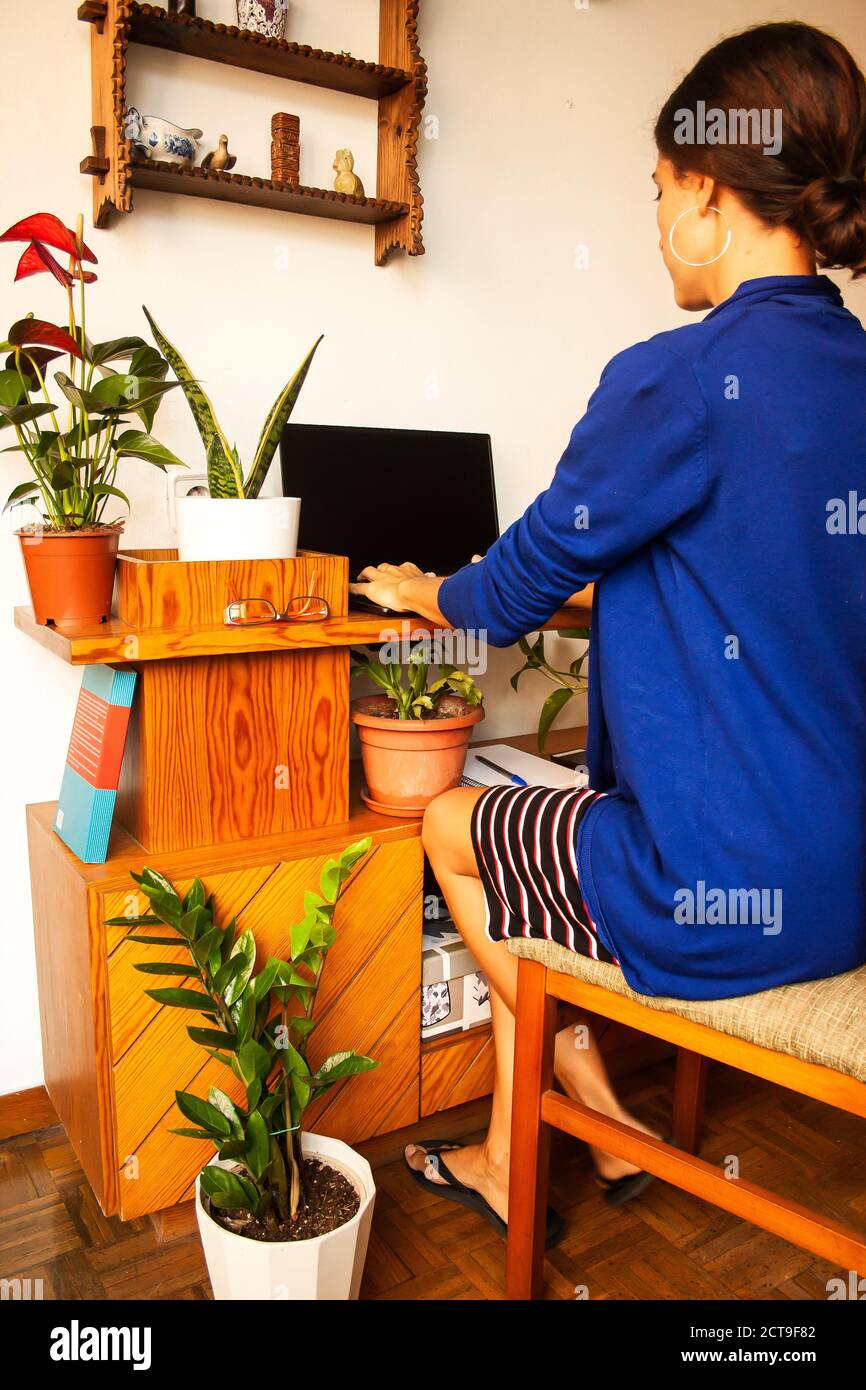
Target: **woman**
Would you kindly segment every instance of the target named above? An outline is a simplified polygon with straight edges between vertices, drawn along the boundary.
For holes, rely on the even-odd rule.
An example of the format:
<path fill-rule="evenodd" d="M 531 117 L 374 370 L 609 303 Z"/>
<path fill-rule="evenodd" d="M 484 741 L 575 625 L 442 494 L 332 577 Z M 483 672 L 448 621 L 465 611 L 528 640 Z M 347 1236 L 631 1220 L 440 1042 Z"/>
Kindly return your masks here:
<path fill-rule="evenodd" d="M 531 789 L 454 790 L 434 801 L 425 817 L 424 844 L 459 929 L 490 980 L 498 1072 L 490 1130 L 482 1146 L 409 1146 L 405 1156 L 416 1180 L 480 1210 L 501 1229 L 506 1216 L 516 962 L 502 942 L 509 935 L 549 936 L 571 949 L 620 965 L 630 986 L 649 995 L 720 999 L 851 970 L 866 959 L 866 334 L 819 265 L 866 273 L 866 83 L 842 44 L 805 24 L 765 24 L 710 49 L 667 101 L 656 125 L 659 244 L 679 306 L 708 316 L 624 351 L 610 363 L 547 488 L 481 561 L 442 581 L 405 564 L 365 570 L 359 590 L 395 610 L 417 612 L 439 624 L 486 629 L 489 641 L 504 646 L 541 624 L 583 585 L 595 580 L 588 753 L 592 793 Z M 565 1092 L 603 1113 L 650 1133 L 618 1104 L 595 1046 L 580 1050 L 570 1029 L 557 1038 L 556 1075 Z M 650 1179 L 609 1154 L 593 1154 L 612 1201 L 635 1195 Z M 689 143 L 688 112 L 713 119 L 725 143 Z M 739 118 L 765 112 L 762 133 Z"/>

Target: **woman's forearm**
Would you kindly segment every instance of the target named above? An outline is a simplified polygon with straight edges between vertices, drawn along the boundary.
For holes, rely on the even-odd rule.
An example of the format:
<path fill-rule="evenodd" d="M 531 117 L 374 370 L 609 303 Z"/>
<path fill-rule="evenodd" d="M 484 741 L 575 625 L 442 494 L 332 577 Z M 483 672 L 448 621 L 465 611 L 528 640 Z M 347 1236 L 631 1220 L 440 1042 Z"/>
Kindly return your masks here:
<path fill-rule="evenodd" d="M 585 607 L 592 604 L 594 592 L 594 583 L 590 583 L 567 599 L 563 605 L 564 608 L 575 607 Z"/>

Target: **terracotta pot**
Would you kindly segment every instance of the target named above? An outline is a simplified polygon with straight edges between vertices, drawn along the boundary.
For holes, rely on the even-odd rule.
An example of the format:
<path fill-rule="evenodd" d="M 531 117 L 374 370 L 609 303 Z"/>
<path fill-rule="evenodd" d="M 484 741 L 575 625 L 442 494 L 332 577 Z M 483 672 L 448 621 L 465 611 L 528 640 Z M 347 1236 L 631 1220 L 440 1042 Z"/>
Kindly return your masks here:
<path fill-rule="evenodd" d="M 431 800 L 437 795 L 458 785 L 462 774 L 472 728 L 484 718 L 484 710 L 479 706 L 468 708 L 466 712 L 447 719 L 429 720 L 399 720 L 378 716 L 371 711 L 382 708 L 382 697 L 373 695 L 352 701 L 351 719 L 358 729 L 366 787 L 361 794 L 367 806 L 386 815 L 420 817 Z"/>
<path fill-rule="evenodd" d="M 104 528 L 56 533 L 23 530 L 18 532 L 36 621 L 41 624 L 66 624 L 104 621 L 110 617 L 116 561 L 121 528 Z"/>

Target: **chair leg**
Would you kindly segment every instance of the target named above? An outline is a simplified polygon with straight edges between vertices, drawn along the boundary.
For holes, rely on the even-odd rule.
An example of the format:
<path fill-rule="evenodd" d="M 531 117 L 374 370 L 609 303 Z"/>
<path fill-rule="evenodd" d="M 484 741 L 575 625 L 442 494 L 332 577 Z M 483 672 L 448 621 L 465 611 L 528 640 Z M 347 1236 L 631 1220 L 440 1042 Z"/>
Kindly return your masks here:
<path fill-rule="evenodd" d="M 703 1130 L 705 1095 L 709 1063 L 708 1059 L 699 1054 L 681 1047 L 677 1051 L 674 1091 L 672 1136 L 673 1141 L 682 1151 L 694 1154 L 698 1153 Z"/>
<path fill-rule="evenodd" d="M 550 1128 L 542 1123 L 540 1113 L 541 1095 L 552 1086 L 557 1002 L 546 990 L 547 969 L 537 962 L 521 959 L 519 964 L 515 1032 L 506 1283 L 508 1298 L 517 1300 L 541 1298 L 543 1287 L 543 1269 L 549 1164 Z"/>

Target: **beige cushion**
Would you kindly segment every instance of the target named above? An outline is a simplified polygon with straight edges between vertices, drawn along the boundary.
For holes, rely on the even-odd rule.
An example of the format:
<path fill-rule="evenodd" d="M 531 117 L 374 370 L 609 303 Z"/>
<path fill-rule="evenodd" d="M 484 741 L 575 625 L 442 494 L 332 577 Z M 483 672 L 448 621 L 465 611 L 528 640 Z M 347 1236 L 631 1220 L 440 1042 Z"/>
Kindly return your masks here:
<path fill-rule="evenodd" d="M 842 1072 L 866 1082 L 866 966 L 828 979 L 780 987 L 749 995 L 714 1001 L 686 1001 L 638 994 L 628 986 L 618 966 L 595 961 L 548 941 L 515 939 L 508 942 L 509 951 L 516 956 L 537 961 L 551 970 L 566 974 L 606 989 L 653 1009 L 673 1014 L 763 1047 Z"/>

